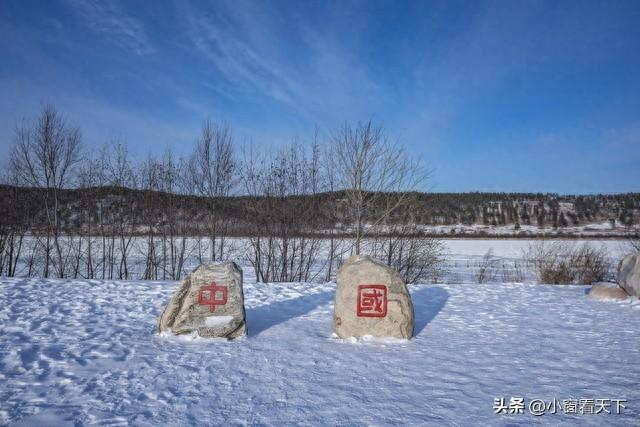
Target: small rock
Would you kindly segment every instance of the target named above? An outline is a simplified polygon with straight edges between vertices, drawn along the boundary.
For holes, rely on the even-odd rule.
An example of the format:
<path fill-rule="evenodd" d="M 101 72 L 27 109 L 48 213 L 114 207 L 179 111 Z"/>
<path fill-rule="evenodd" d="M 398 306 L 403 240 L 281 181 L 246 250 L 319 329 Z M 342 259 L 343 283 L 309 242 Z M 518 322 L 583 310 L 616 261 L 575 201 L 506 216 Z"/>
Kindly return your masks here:
<path fill-rule="evenodd" d="M 242 273 L 241 269 L 233 262 L 203 265 L 195 269 L 184 279 L 161 315 L 158 324 L 159 332 L 171 330 L 172 334 L 188 334 L 196 331 L 200 337 L 213 338 L 218 338 L 222 337 L 231 339 L 247 334 L 247 329 L 244 303 Z"/>
<path fill-rule="evenodd" d="M 629 295 L 625 291 L 625 290 L 615 284 L 607 283 L 594 283 L 591 288 L 589 292 L 589 297 L 595 299 L 603 299 L 622 300 L 626 299 Z"/>
<path fill-rule="evenodd" d="M 367 336 L 409 339 L 413 336 L 414 326 L 414 313 L 411 298 L 405 284 L 397 271 L 389 267 L 382 262 L 368 256 L 360 256 L 356 255 L 349 258 L 337 273 L 337 284 L 333 323 L 333 330 L 341 338 L 360 337 Z"/>
<path fill-rule="evenodd" d="M 629 254 L 623 259 L 619 265 L 618 272 L 618 284 L 630 295 L 640 297 L 640 254 Z"/>

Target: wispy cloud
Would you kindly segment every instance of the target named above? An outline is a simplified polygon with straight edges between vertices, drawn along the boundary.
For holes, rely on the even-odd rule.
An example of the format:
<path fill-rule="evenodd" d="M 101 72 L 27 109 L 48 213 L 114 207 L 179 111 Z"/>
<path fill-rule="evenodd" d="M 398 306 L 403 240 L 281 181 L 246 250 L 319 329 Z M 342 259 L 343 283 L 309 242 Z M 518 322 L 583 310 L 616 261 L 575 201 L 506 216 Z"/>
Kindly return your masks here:
<path fill-rule="evenodd" d="M 152 53 L 154 49 L 143 26 L 139 21 L 122 11 L 115 2 L 109 2 L 93 0 L 66 0 L 69 5 L 78 13 L 87 27 L 93 31 L 112 37 L 117 43 L 139 55 Z"/>
<path fill-rule="evenodd" d="M 342 115 L 346 111 L 353 112 L 363 105 L 362 101 L 377 94 L 378 89 L 362 63 L 344 47 L 345 41 L 331 31 L 331 23 L 324 21 L 325 27 L 318 28 L 308 22 L 290 21 L 295 14 L 261 2 L 236 2 L 231 5 L 221 2 L 216 2 L 214 8 L 198 7 L 183 2 L 176 4 L 183 19 L 183 26 L 194 49 L 211 63 L 218 73 L 204 84 L 229 98 L 233 92 L 257 99 L 256 94 L 288 107 L 309 122 L 332 120 L 334 115 Z"/>
<path fill-rule="evenodd" d="M 296 94 L 302 92 L 291 72 L 272 58 L 272 48 L 265 50 L 254 44 L 247 37 L 249 33 L 243 31 L 246 27 L 245 23 L 225 12 L 222 3 L 218 3 L 216 9 L 218 13 L 214 14 L 202 10 L 194 11 L 185 6 L 185 17 L 188 34 L 195 48 L 211 62 L 224 77 L 227 81 L 245 92 L 258 92 L 280 102 L 293 106 Z M 270 36 L 265 32 L 264 37 Z M 257 30 L 254 26 L 253 31 Z"/>

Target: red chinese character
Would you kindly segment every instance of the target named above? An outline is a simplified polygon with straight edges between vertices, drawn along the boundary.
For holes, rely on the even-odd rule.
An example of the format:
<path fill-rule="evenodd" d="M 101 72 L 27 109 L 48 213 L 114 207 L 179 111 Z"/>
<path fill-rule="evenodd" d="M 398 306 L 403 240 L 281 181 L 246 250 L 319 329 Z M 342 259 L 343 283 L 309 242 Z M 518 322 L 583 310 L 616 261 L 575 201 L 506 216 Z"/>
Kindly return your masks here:
<path fill-rule="evenodd" d="M 385 317 L 387 313 L 387 287 L 384 285 L 358 285 L 357 306 L 357 317 Z"/>
<path fill-rule="evenodd" d="M 198 298 L 198 305 L 209 305 L 211 313 L 215 311 L 215 305 L 225 305 L 227 302 L 227 286 L 218 286 L 214 281 L 208 286 L 204 286 L 200 287 Z M 220 299 L 217 298 L 218 294 L 220 294 Z"/>

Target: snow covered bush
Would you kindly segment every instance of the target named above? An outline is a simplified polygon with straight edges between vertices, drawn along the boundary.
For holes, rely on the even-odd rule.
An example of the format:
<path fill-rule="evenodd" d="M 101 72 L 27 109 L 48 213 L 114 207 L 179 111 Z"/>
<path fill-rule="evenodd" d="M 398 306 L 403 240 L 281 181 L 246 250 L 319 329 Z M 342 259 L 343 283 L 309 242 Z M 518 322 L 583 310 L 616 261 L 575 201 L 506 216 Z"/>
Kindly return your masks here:
<path fill-rule="evenodd" d="M 604 247 L 594 247 L 587 243 L 577 247 L 573 243 L 563 242 L 550 242 L 541 241 L 530 244 L 524 255 L 525 260 L 537 276 L 539 283 L 548 284 L 589 284 L 610 278 L 611 264 Z"/>

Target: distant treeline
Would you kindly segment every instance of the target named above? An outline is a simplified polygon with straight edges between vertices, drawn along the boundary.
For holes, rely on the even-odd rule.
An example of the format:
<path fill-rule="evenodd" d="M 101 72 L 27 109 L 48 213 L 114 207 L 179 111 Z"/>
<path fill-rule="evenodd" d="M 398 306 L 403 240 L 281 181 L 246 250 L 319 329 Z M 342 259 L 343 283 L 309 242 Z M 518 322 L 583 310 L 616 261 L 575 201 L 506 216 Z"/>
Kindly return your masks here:
<path fill-rule="evenodd" d="M 584 195 L 561 195 L 550 193 L 489 193 L 473 192 L 469 193 L 416 193 L 411 196 L 412 203 L 411 210 L 416 213 L 414 219 L 418 224 L 439 225 L 466 224 L 499 225 L 533 225 L 556 228 L 608 221 L 619 225 L 630 226 L 638 223 L 640 216 L 640 193 Z"/>
<path fill-rule="evenodd" d="M 216 217 L 228 225 L 227 236 L 244 236 L 258 233 L 253 216 L 260 215 L 265 222 L 275 221 L 284 212 L 294 212 L 304 216 L 313 211 L 313 228 L 299 227 L 299 233 L 321 233 L 330 229 L 347 234 L 351 228 L 345 204 L 345 190 L 298 196 L 272 197 L 262 195 L 253 197 L 246 196 L 208 197 L 109 186 L 60 190 L 58 196 L 60 229 L 69 234 L 85 233 L 92 229 L 114 229 L 126 224 L 137 234 L 144 234 L 151 227 L 171 221 L 179 222 L 181 231 L 189 235 L 207 235 L 211 210 L 216 211 Z M 394 211 L 387 221 L 392 224 L 435 225 L 530 225 L 559 228 L 607 221 L 622 226 L 631 226 L 640 222 L 640 193 L 604 195 L 564 195 L 536 193 L 428 193 L 412 192 L 406 194 L 403 209 Z M 3 223 L 19 223 L 33 233 L 47 230 L 48 223 L 47 213 L 42 205 L 45 189 L 0 185 L 0 218 Z M 368 211 L 366 220 L 380 217 L 385 206 L 382 202 Z"/>

